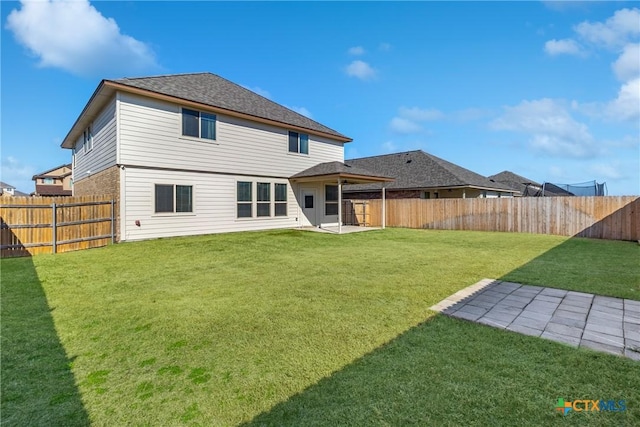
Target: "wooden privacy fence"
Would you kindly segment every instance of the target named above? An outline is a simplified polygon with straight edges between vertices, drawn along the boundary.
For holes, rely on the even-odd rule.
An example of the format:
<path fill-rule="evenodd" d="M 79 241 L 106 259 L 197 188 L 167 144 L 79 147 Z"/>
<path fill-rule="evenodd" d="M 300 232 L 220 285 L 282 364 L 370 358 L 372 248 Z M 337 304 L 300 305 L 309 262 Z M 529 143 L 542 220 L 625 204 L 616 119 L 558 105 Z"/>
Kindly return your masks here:
<path fill-rule="evenodd" d="M 0 257 L 9 257 L 34 255 L 41 253 L 57 253 L 103 246 L 115 241 L 115 202 L 107 197 L 91 196 L 80 197 L 8 197 L 0 199 L 1 228 L 0 233 Z"/>
<path fill-rule="evenodd" d="M 586 237 L 617 240 L 640 240 L 640 198 L 636 196 L 607 196 L 605 197 L 527 197 L 505 198 L 441 199 L 388 199 L 386 209 L 386 225 L 392 227 L 463 230 L 518 232 Z M 381 200 L 368 200 L 369 223 L 373 226 L 381 226 Z M 353 200 L 352 203 L 364 202 Z"/>

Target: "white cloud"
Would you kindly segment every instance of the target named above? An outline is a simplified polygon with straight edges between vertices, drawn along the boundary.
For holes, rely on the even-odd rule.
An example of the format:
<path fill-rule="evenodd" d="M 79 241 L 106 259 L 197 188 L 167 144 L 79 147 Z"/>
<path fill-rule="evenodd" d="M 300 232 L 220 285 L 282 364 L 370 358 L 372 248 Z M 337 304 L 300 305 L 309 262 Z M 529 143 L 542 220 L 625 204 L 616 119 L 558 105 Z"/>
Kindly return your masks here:
<path fill-rule="evenodd" d="M 148 45 L 122 33 L 114 19 L 105 17 L 86 0 L 68 1 L 55 0 L 37 1 L 29 1 L 21 0 L 21 9 L 12 10 L 7 19 L 6 28 L 11 31 L 18 42 L 27 48 L 38 58 L 40 66 L 61 68 L 74 74 L 89 76 L 122 73 L 137 73 L 158 68 L 154 54 Z"/>
<path fill-rule="evenodd" d="M 612 67 L 619 80 L 623 81 L 627 81 L 640 76 L 640 43 L 629 43 L 624 47 L 622 52 L 618 59 L 612 64 Z M 640 22 L 638 24 L 640 27 Z"/>
<path fill-rule="evenodd" d="M 621 166 L 618 161 L 613 163 L 598 163 L 590 166 L 589 171 L 594 174 L 600 179 L 618 180 L 626 178 L 624 174 L 621 171 Z"/>
<path fill-rule="evenodd" d="M 349 48 L 348 53 L 351 55 L 357 56 L 362 55 L 365 53 L 365 49 L 363 47 L 359 46 L 357 46 Z"/>
<path fill-rule="evenodd" d="M 376 71 L 367 63 L 363 61 L 359 60 L 355 60 L 349 64 L 346 68 L 346 72 L 349 76 L 358 78 L 362 80 L 368 80 L 373 79 L 376 75 Z"/>
<path fill-rule="evenodd" d="M 423 131 L 422 126 L 406 118 L 399 117 L 395 117 L 391 119 L 390 126 L 391 130 L 397 133 L 408 134 L 413 133 L 417 133 Z"/>
<path fill-rule="evenodd" d="M 459 110 L 454 112 L 450 115 L 453 120 L 461 122 L 465 122 L 477 120 L 482 119 L 495 114 L 491 111 L 487 109 L 479 108 L 466 108 L 468 109 Z"/>
<path fill-rule="evenodd" d="M 544 48 L 545 52 L 550 55 L 554 56 L 562 54 L 566 54 L 580 56 L 585 56 L 586 53 L 582 46 L 572 39 L 566 39 L 558 40 L 554 39 L 546 42 Z"/>
<path fill-rule="evenodd" d="M 531 101 L 523 101 L 519 105 L 504 107 L 503 115 L 492 121 L 489 127 L 495 130 L 504 130 L 524 133 L 529 135 L 528 145 L 535 151 L 553 156 L 581 158 L 594 156 L 601 151 L 595 142 L 586 125 L 574 120 L 562 103 L 551 99 L 543 99 Z"/>
<path fill-rule="evenodd" d="M 593 23 L 585 21 L 574 27 L 575 32 L 583 39 L 595 45 L 602 46 L 610 49 L 614 49 L 623 46 L 631 39 L 640 35 L 640 10 L 636 8 L 630 9 L 625 8 L 615 12 L 613 16 L 609 18 L 604 22 L 597 22 Z"/>
<path fill-rule="evenodd" d="M 292 106 L 288 106 L 284 105 L 288 108 L 306 117 L 311 118 L 312 118 L 312 114 L 311 113 L 307 108 L 303 107 Z"/>
<path fill-rule="evenodd" d="M 384 153 L 392 153 L 397 151 L 398 150 L 398 146 L 392 141 L 387 141 L 382 144 L 382 149 Z"/>
<path fill-rule="evenodd" d="M 604 113 L 608 118 L 614 121 L 627 121 L 638 124 L 640 117 L 640 77 L 637 78 L 626 83 L 621 87 L 616 98 L 605 105 Z"/>
<path fill-rule="evenodd" d="M 35 189 L 34 185 L 35 185 L 31 178 L 36 172 L 35 166 L 24 164 L 14 157 L 9 156 L 1 160 L 1 175 L 0 180 L 14 186 L 19 190 L 26 193 L 29 193 Z"/>
<path fill-rule="evenodd" d="M 400 107 L 399 112 L 400 116 L 415 121 L 432 121 L 439 120 L 444 118 L 444 114 L 440 111 L 436 109 L 421 109 L 417 107 L 408 108 L 406 107 Z"/>
<path fill-rule="evenodd" d="M 269 91 L 263 89 L 257 86 L 253 87 L 251 87 L 244 85 L 240 85 L 244 88 L 256 93 L 268 99 L 271 99 L 271 95 Z"/>
<path fill-rule="evenodd" d="M 419 124 L 423 122 L 440 120 L 445 117 L 444 113 L 436 109 L 423 109 L 416 107 L 400 107 L 397 116 L 393 117 L 389 125 L 392 131 L 398 133 L 407 134 L 423 132 L 424 128 Z"/>
<path fill-rule="evenodd" d="M 555 165 L 553 165 L 548 168 L 548 175 L 553 178 L 558 179 L 566 179 L 568 176 L 566 171 L 563 167 Z"/>

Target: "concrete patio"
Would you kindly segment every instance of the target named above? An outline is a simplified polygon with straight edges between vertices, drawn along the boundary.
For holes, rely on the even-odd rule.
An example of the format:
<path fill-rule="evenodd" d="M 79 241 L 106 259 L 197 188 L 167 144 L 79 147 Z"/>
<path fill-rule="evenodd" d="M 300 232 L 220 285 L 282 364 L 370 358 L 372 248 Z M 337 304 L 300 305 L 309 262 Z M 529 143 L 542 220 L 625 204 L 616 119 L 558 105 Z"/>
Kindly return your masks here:
<path fill-rule="evenodd" d="M 485 279 L 452 295 L 431 308 L 446 315 L 524 334 L 544 338 L 577 347 L 584 347 L 630 358 L 634 360 L 640 360 L 640 301 L 602 296 L 579 292 Z"/>

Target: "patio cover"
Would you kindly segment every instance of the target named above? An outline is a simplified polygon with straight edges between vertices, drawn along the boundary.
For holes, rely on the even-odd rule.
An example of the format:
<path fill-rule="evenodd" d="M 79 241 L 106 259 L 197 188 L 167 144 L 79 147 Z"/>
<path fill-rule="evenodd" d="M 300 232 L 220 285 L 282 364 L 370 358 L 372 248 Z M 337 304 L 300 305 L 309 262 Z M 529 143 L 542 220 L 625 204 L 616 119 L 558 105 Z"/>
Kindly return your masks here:
<path fill-rule="evenodd" d="M 385 188 L 384 183 L 394 181 L 394 178 L 374 173 L 360 167 L 347 165 L 341 162 L 335 161 L 319 164 L 293 175 L 289 179 L 293 182 L 328 182 L 333 181 L 338 183 L 338 219 L 339 233 L 341 233 L 342 221 L 342 185 L 347 184 L 382 183 L 382 228 L 385 228 Z"/>

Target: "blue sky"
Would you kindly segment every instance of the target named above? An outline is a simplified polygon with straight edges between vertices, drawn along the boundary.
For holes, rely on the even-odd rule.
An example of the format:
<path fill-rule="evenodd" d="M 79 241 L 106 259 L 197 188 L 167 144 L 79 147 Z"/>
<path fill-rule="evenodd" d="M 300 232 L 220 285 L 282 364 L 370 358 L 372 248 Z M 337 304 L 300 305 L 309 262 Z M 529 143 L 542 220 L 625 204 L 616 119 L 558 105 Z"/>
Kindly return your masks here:
<path fill-rule="evenodd" d="M 245 86 L 349 136 L 355 140 L 345 147 L 346 158 L 420 149 L 487 176 L 507 169 L 539 182 L 574 183 L 591 180 L 606 181 L 610 195 L 640 195 L 640 10 L 637 2 L 406 2 L 259 2 L 11 2 L 1 1 L 1 179 L 28 193 L 34 190 L 31 175 L 70 161 L 72 152 L 59 146 L 101 79 L 208 71 Z"/>

